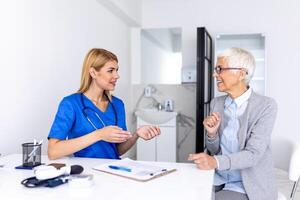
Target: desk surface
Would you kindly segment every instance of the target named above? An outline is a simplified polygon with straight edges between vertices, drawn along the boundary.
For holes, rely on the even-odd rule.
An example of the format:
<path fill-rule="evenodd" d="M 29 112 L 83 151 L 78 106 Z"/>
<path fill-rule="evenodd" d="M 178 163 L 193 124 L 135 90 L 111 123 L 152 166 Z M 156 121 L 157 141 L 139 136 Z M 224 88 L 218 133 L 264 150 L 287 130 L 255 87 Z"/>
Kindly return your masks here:
<path fill-rule="evenodd" d="M 213 181 L 213 171 L 198 170 L 194 164 L 155 162 L 145 162 L 147 163 L 164 167 L 175 167 L 177 171 L 162 177 L 157 178 L 148 182 L 139 182 L 116 176 L 93 170 L 92 167 L 96 166 L 103 163 L 112 161 L 105 159 L 79 158 L 64 158 L 53 161 L 49 161 L 46 156 L 42 156 L 42 162 L 46 164 L 57 162 L 63 163 L 71 165 L 78 164 L 84 167 L 84 174 L 93 174 L 94 185 L 90 187 L 81 188 L 68 186 L 68 184 L 61 185 L 55 188 L 26 188 L 20 184 L 21 180 L 30 177 L 34 175 L 32 170 L 18 170 L 13 168 L 22 163 L 22 154 L 14 154 L 0 157 L 0 164 L 6 165 L 0 169 L 0 197 L 4 199 L 15 199 L 30 200 L 41 199 L 46 200 L 65 199 L 102 199 L 109 200 L 113 199 L 120 200 L 120 199 L 127 200 L 147 200 L 170 199 L 174 200 L 179 199 L 187 199 L 191 200 L 195 199 L 210 200 Z"/>

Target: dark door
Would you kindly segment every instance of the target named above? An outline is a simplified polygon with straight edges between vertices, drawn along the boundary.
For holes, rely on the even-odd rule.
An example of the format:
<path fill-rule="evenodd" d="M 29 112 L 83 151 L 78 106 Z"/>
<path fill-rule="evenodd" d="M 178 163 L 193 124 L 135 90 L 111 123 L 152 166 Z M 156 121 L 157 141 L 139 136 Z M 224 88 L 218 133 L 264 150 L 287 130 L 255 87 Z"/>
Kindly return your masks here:
<path fill-rule="evenodd" d="M 209 104 L 213 96 L 213 76 L 212 78 L 213 70 L 213 44 L 212 39 L 205 27 L 197 28 L 197 72 L 196 107 L 196 152 L 203 152 L 205 147 L 205 143 L 204 138 L 205 130 L 202 123 L 205 117 L 209 112 Z"/>

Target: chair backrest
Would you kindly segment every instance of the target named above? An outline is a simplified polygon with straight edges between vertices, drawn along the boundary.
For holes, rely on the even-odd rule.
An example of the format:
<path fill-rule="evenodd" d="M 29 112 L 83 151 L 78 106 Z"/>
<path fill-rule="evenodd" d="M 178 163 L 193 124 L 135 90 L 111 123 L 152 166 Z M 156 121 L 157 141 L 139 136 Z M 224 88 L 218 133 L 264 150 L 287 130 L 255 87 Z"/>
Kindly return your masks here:
<path fill-rule="evenodd" d="M 300 175 L 300 144 L 294 141 L 284 138 L 280 137 L 276 137 L 272 139 L 272 143 L 271 146 L 273 158 L 275 165 L 275 167 L 281 169 L 289 173 L 289 179 L 293 181 L 297 181 Z"/>

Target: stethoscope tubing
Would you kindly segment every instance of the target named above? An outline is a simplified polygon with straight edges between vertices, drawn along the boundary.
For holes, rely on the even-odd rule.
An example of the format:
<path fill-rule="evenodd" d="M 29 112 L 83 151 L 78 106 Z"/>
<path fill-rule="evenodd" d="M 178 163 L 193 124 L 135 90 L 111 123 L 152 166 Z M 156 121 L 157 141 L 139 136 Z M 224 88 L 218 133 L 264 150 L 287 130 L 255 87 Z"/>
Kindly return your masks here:
<path fill-rule="evenodd" d="M 98 114 L 93 108 L 89 107 L 88 107 L 84 104 L 83 95 L 85 94 L 81 93 L 80 95 L 82 96 L 80 96 L 82 107 L 83 105 L 82 112 L 86 118 L 96 131 L 98 129 L 92 121 L 88 116 L 86 112 L 87 108 L 88 109 L 92 110 L 103 126 L 104 128 L 106 125 L 99 115 Z M 108 98 L 106 94 L 105 95 L 107 98 L 109 102 L 112 106 L 114 113 L 115 119 L 115 123 L 117 126 L 118 122 L 118 119 L 115 107 L 114 106 L 110 99 Z"/>

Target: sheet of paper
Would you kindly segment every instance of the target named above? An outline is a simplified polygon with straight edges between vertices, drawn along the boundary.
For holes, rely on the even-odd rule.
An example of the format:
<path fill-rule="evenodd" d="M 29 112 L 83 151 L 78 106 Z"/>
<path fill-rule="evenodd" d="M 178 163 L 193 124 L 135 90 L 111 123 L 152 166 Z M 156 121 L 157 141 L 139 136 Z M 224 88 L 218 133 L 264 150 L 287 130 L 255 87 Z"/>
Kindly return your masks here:
<path fill-rule="evenodd" d="M 146 164 L 126 158 L 122 160 L 117 160 L 112 162 L 93 167 L 93 169 L 124 177 L 130 178 L 135 180 L 144 181 L 150 180 L 156 177 L 175 171 L 175 169 L 173 168 L 165 168 Z"/>

